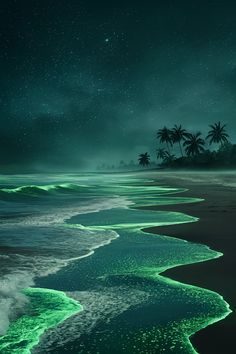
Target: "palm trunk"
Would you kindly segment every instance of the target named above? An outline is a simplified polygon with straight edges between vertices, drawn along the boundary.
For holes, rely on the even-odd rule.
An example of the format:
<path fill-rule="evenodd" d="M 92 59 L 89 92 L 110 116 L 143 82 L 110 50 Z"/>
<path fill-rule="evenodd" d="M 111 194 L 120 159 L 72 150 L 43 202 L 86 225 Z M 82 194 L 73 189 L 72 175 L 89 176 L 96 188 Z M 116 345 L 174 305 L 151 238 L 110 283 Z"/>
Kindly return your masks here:
<path fill-rule="evenodd" d="M 170 143 L 166 142 L 167 144 L 167 148 L 170 155 L 170 149 L 169 144 Z"/>
<path fill-rule="evenodd" d="M 183 153 L 181 143 L 179 140 L 179 146 L 182 157 L 183 157 Z"/>

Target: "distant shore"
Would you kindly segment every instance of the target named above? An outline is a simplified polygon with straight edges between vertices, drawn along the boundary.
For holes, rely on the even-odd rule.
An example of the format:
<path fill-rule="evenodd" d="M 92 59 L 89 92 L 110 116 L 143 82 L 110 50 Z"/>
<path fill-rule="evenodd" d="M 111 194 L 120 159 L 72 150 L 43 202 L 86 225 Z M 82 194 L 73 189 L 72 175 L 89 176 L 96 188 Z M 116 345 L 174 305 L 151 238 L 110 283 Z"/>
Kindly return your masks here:
<path fill-rule="evenodd" d="M 221 251 L 224 255 L 217 259 L 201 263 L 174 268 L 169 270 L 164 273 L 166 276 L 179 281 L 212 290 L 222 295 L 229 304 L 233 312 L 226 319 L 208 327 L 195 334 L 191 339 L 194 346 L 200 354 L 230 354 L 235 346 L 236 304 L 235 288 L 236 280 L 235 270 L 236 268 L 236 237 L 234 225 L 236 214 L 236 179 L 234 173 L 226 172 L 211 172 L 207 173 L 201 172 L 180 172 L 176 173 L 174 171 L 165 173 L 150 173 L 150 177 L 156 179 L 160 184 L 183 188 L 188 188 L 187 192 L 180 194 L 184 196 L 202 198 L 206 200 L 199 203 L 149 207 L 143 209 L 149 209 L 175 211 L 182 212 L 201 219 L 196 223 L 184 224 L 160 227 L 155 227 L 147 230 L 153 233 L 162 234 L 184 239 L 192 242 L 205 244 L 214 250 Z"/>

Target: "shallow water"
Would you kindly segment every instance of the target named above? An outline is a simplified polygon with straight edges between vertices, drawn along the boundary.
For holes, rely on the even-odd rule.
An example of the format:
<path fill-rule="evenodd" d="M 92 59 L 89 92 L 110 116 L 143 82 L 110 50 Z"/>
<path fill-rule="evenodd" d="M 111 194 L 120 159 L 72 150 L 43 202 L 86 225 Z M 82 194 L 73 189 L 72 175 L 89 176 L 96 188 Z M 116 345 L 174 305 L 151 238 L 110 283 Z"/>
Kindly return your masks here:
<path fill-rule="evenodd" d="M 227 303 L 216 293 L 203 289 L 179 283 L 159 274 L 171 267 L 213 259 L 222 255 L 203 245 L 190 243 L 179 239 L 145 233 L 141 229 L 146 227 L 182 223 L 197 222 L 196 218 L 181 213 L 139 210 L 134 207 L 145 205 L 159 205 L 194 202 L 201 199 L 179 197 L 177 193 L 182 190 L 166 186 L 155 186 L 151 180 L 144 180 L 131 175 L 122 175 L 35 176 L 14 176 L 2 178 L 0 193 L 1 230 L 0 243 L 1 280 L 0 303 L 1 318 L 0 323 L 0 353 L 7 353 L 122 353 L 196 353 L 188 338 L 196 331 L 226 316 L 230 311 Z M 24 336 L 25 329 L 33 328 L 33 336 Z"/>

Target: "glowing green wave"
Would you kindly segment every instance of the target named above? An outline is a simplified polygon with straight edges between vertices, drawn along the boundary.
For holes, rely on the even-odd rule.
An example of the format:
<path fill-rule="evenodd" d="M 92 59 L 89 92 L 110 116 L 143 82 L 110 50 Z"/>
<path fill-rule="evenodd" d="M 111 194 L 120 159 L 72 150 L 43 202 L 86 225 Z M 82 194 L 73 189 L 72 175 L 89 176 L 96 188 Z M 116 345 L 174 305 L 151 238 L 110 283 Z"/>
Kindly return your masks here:
<path fill-rule="evenodd" d="M 30 354 L 32 348 L 38 344 L 41 335 L 48 329 L 57 325 L 75 313 L 82 311 L 82 306 L 76 301 L 66 296 L 64 292 L 54 290 L 38 288 L 29 288 L 24 290 L 24 292 L 28 297 L 30 301 L 29 303 L 28 314 L 23 315 L 10 325 L 6 335 L 2 336 L 0 339 L 0 353 L 5 354 Z"/>

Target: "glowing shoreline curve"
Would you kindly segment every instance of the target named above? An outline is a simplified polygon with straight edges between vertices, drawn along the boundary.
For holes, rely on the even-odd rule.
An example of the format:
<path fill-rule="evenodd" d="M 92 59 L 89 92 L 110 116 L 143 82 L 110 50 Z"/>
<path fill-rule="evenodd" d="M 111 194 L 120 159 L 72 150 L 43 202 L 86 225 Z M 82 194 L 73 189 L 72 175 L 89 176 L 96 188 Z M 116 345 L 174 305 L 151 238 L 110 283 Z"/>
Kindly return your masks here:
<path fill-rule="evenodd" d="M 193 346 L 190 339 L 194 334 L 203 329 L 226 318 L 232 311 L 229 304 L 226 302 L 222 296 L 215 292 L 204 288 L 208 293 L 210 299 L 211 295 L 214 297 L 217 296 L 220 301 L 225 304 L 225 313 L 221 313 L 223 314 L 217 318 L 207 317 L 207 314 L 204 319 L 200 318 L 193 318 L 189 321 L 184 320 L 176 323 L 176 325 L 174 321 L 168 329 L 170 334 L 171 339 L 176 338 L 176 341 L 181 340 L 184 345 L 188 350 L 188 354 L 199 354 Z M 189 290 L 193 289 L 197 289 L 204 290 L 202 288 L 179 282 L 175 280 L 168 278 L 161 274 L 165 272 L 167 269 L 171 269 L 172 267 L 160 271 L 155 274 L 148 276 L 154 280 L 163 280 L 163 282 L 168 283 L 175 286 L 186 286 Z M 156 337 L 159 341 L 161 336 L 161 331 L 160 329 L 157 337 L 155 328 L 151 334 L 150 332 L 151 340 L 154 344 Z M 175 267 L 186 265 L 188 264 L 180 264 Z M 221 253 L 217 256 L 213 258 L 221 257 Z M 164 332 L 162 336 L 166 339 Z M 148 277 L 147 272 L 144 277 Z M 170 345 L 170 349 L 174 349 L 174 345 L 172 348 Z"/>
<path fill-rule="evenodd" d="M 178 322 L 174 327 L 174 321 L 168 332 L 172 333 L 171 338 L 176 337 L 176 341 L 182 342 L 188 353 L 197 354 L 197 352 L 190 341 L 190 337 L 195 333 L 225 318 L 232 312 L 228 303 L 224 300 L 222 296 L 215 292 L 204 288 L 182 283 L 159 274 L 166 272 L 164 271 L 175 267 L 203 262 L 215 259 L 223 256 L 223 253 L 211 250 L 208 246 L 203 245 L 207 251 L 208 249 L 210 254 L 204 255 L 204 253 L 200 259 L 189 259 L 182 263 L 177 263 L 164 267 L 139 267 L 130 271 L 138 277 L 143 277 L 164 282 L 176 287 L 184 287 L 191 291 L 204 291 L 208 301 L 212 303 L 216 308 L 216 312 L 218 315 L 207 314 L 201 318 L 193 318 L 191 320 L 185 320 Z M 126 233 L 135 234 L 141 233 L 144 234 L 151 234 L 166 239 L 176 240 L 188 243 L 188 241 L 183 240 L 173 237 L 153 234 L 151 231 L 147 231 L 144 229 L 156 226 L 173 225 L 194 222 L 196 222 L 200 219 L 185 214 L 173 212 L 165 212 L 171 216 L 175 215 L 176 218 L 174 222 L 141 222 L 119 222 L 112 224 L 96 224 L 96 216 L 91 224 L 84 223 L 78 224 L 67 224 L 66 227 L 77 228 L 83 228 L 91 230 L 97 230 L 106 229 L 117 230 L 121 238 L 124 229 Z M 157 329 L 154 329 L 152 333 L 145 333 L 146 339 L 150 336 L 150 342 L 160 341 L 161 333 L 161 328 L 158 332 L 158 337 L 156 334 Z M 136 338 L 139 344 L 142 342 L 143 332 L 140 338 Z M 166 334 L 163 332 L 163 338 L 166 338 Z M 132 206 L 130 206 L 128 210 L 132 211 Z M 177 219 L 183 217 L 182 221 Z"/>

